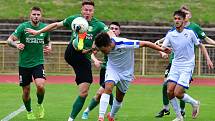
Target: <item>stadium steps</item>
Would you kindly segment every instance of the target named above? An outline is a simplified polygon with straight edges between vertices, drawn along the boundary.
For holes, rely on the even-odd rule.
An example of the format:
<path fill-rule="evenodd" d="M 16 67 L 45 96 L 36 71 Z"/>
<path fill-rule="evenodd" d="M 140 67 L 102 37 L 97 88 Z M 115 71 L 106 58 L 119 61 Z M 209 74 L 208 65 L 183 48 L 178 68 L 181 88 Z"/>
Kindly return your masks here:
<path fill-rule="evenodd" d="M 153 24 L 149 24 L 141 22 L 120 22 L 121 26 L 121 36 L 124 37 L 132 39 L 144 40 L 148 40 L 154 42 L 159 39 L 164 37 L 167 32 L 171 29 L 171 26 L 168 24 L 157 23 Z M 20 22 L 18 22 L 12 21 L 10 24 L 10 21 L 5 21 L 7 22 L 0 21 L 0 40 L 6 40 L 12 32 L 16 29 Z M 64 28 L 62 28 L 51 32 L 51 40 L 54 41 L 64 41 L 66 42 L 70 40 L 71 36 L 71 31 Z M 204 28 L 202 29 L 206 32 L 207 36 L 212 37 L 210 38 L 215 39 L 215 29 L 213 26 L 209 28 Z"/>

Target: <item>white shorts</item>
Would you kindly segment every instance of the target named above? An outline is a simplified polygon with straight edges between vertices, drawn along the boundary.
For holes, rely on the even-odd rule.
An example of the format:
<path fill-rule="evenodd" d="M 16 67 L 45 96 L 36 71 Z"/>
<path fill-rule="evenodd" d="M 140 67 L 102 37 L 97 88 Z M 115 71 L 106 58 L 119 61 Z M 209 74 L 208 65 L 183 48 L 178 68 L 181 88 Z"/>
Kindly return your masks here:
<path fill-rule="evenodd" d="M 116 85 L 122 93 L 126 93 L 130 84 L 131 80 L 133 80 L 133 78 L 125 80 L 121 78 L 124 78 L 122 77 L 123 75 L 118 74 L 120 73 L 115 72 L 115 70 L 109 69 L 106 70 L 105 78 L 105 82 L 109 81 L 113 81 L 115 83 L 115 87 Z"/>
<path fill-rule="evenodd" d="M 189 88 L 189 84 L 192 77 L 192 75 L 194 68 L 193 66 L 189 67 L 179 67 L 171 66 L 170 73 L 168 75 L 167 80 L 170 81 L 174 82 L 178 85 L 180 85 L 187 89 Z"/>

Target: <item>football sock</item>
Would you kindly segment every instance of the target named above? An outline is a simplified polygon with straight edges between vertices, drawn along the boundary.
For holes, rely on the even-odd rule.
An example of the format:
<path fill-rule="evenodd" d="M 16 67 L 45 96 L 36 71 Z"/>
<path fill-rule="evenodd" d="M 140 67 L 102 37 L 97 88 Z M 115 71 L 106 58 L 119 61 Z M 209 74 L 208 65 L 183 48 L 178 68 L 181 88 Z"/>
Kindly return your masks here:
<path fill-rule="evenodd" d="M 162 90 L 163 98 L 163 103 L 164 107 L 165 105 L 169 105 L 169 101 L 167 93 L 167 82 L 164 82 Z"/>
<path fill-rule="evenodd" d="M 89 111 L 86 112 L 88 112 L 94 109 L 99 103 L 100 102 L 96 101 L 93 97 L 88 107 Z M 86 111 L 86 110 L 85 109 L 85 111 Z"/>
<path fill-rule="evenodd" d="M 113 104 L 113 100 L 114 98 L 112 93 L 111 92 L 110 97 L 109 103 L 112 107 Z"/>
<path fill-rule="evenodd" d="M 111 117 L 115 117 L 116 113 L 117 113 L 121 106 L 122 102 L 119 102 L 115 99 L 114 98 L 112 109 L 111 107 L 111 111 L 110 115 Z"/>
<path fill-rule="evenodd" d="M 181 111 L 184 111 L 185 107 L 185 102 L 182 100 L 180 100 L 180 105 Z"/>
<path fill-rule="evenodd" d="M 180 110 L 179 105 L 176 98 L 174 98 L 170 100 L 170 102 L 177 116 L 177 117 L 181 117 L 181 113 Z"/>
<path fill-rule="evenodd" d="M 75 119 L 78 114 L 81 110 L 83 106 L 86 99 L 86 97 L 82 97 L 78 96 L 76 99 L 76 101 L 74 102 L 72 111 L 70 117 L 73 119 Z"/>
<path fill-rule="evenodd" d="M 38 102 L 37 100 L 38 104 L 42 104 L 44 97 L 44 93 L 40 94 L 41 93 L 37 93 Z"/>
<path fill-rule="evenodd" d="M 31 97 L 29 100 L 25 101 L 23 100 L 25 107 L 28 112 L 31 112 L 32 108 L 31 110 Z"/>
<path fill-rule="evenodd" d="M 189 103 L 192 105 L 199 103 L 198 102 L 190 96 L 189 95 L 185 93 L 183 98 L 182 99 L 184 102 Z"/>
<path fill-rule="evenodd" d="M 105 113 L 107 109 L 109 103 L 110 95 L 108 94 L 103 93 L 100 100 L 99 114 L 99 117 L 103 117 L 104 118 Z"/>

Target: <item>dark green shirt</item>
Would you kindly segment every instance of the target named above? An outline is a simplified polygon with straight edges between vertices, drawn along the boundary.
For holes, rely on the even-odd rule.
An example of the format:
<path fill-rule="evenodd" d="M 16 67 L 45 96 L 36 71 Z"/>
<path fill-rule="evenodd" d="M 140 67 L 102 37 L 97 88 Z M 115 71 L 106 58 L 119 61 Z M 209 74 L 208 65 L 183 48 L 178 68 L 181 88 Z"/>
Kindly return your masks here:
<path fill-rule="evenodd" d="M 19 51 L 19 66 L 22 67 L 30 68 L 36 66 L 40 64 L 44 64 L 44 60 L 43 47 L 44 44 L 48 44 L 49 40 L 50 40 L 49 35 L 49 33 L 42 33 L 38 35 L 32 35 L 26 32 L 25 31 L 26 28 L 30 28 L 35 30 L 39 30 L 45 27 L 46 25 L 45 23 L 41 23 L 41 21 L 37 27 L 33 26 L 32 26 L 30 21 L 27 22 L 21 23 L 12 34 L 17 37 L 20 41 L 20 43 L 24 44 L 25 45 L 24 49 Z"/>
<path fill-rule="evenodd" d="M 93 42 L 97 34 L 103 31 L 107 32 L 108 30 L 108 28 L 104 23 L 97 19 L 93 17 L 91 21 L 88 21 L 89 26 L 86 37 L 84 40 L 84 48 L 82 49 L 91 49 L 92 47 Z M 72 30 L 71 28 L 71 24 L 74 19 L 81 16 L 82 15 L 73 15 L 75 16 L 71 16 L 65 19 L 64 18 L 63 24 L 67 29 Z M 71 39 L 70 42 L 72 42 L 76 36 L 77 35 L 76 33 L 72 31 Z M 91 53 L 86 53 L 88 54 L 85 54 L 87 58 L 91 60 Z"/>

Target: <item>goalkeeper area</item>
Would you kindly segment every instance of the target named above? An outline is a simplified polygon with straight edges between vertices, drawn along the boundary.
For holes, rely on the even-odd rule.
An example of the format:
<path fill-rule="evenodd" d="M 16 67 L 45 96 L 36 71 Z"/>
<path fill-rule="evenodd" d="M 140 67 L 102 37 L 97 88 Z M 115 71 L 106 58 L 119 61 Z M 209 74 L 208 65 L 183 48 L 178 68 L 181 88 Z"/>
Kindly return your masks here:
<path fill-rule="evenodd" d="M 162 86 L 162 78 L 150 78 L 136 77 L 136 78 L 130 87 L 125 97 L 123 105 L 117 116 L 117 120 L 124 121 L 169 121 L 175 118 L 175 114 L 172 108 L 170 110 L 171 114 L 160 119 L 154 117 L 157 112 L 162 108 L 162 92 L 161 94 Z M 78 88 L 74 82 L 74 76 L 54 76 L 48 75 L 47 78 L 46 91 L 44 103 L 45 111 L 45 118 L 40 120 L 45 121 L 66 121 L 71 111 L 71 107 L 73 102 L 76 97 L 78 92 Z M 215 101 L 214 103 L 215 95 L 215 89 L 214 91 L 215 79 L 199 78 L 194 78 L 190 88 L 187 93 L 191 95 L 195 98 L 201 100 L 200 116 L 194 121 L 212 121 L 215 119 L 215 115 L 211 115 L 215 110 Z M 14 75 L 13 76 L 9 75 L 3 76 L 2 74 L 0 85 L 0 107 L 1 111 L 0 116 L 0 121 L 6 117 L 13 112 L 18 110 L 23 103 L 21 97 L 22 90 L 18 85 L 18 76 Z M 81 116 L 82 113 L 89 103 L 90 100 L 94 95 L 96 91 L 99 87 L 98 81 L 98 77 L 96 76 L 93 84 L 91 85 L 89 95 L 82 110 L 77 117 L 75 121 L 82 121 Z M 33 111 L 37 112 L 36 107 L 37 102 L 35 89 L 36 91 L 34 84 L 32 84 L 31 94 Z M 26 120 L 26 111 L 22 111 L 9 121 L 22 121 Z M 98 116 L 98 106 L 90 113 L 88 121 L 96 121 Z M 189 121 L 192 120 L 191 114 L 192 110 L 191 106 L 188 103 L 186 106 L 186 115 L 185 120 Z"/>

